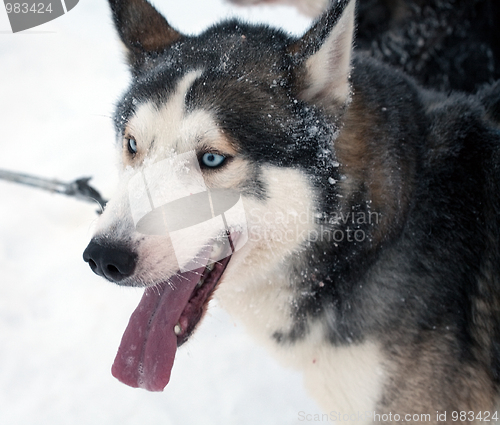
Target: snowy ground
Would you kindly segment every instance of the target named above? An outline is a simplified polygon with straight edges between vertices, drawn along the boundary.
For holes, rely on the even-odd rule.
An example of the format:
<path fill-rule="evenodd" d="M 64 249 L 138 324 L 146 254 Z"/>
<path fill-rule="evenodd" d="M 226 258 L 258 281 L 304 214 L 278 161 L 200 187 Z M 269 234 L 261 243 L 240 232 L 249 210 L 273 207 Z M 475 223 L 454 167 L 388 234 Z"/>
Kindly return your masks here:
<path fill-rule="evenodd" d="M 141 295 L 138 291 L 116 287 L 93 275 L 81 258 L 96 219 L 95 207 L 72 199 L 0 181 L 0 425 L 81 424 L 97 425 L 202 424 L 300 424 L 298 412 L 317 413 L 318 409 L 303 391 L 299 375 L 280 366 L 246 336 L 242 327 L 215 306 L 193 339 L 178 351 L 171 382 L 163 393 L 155 394 L 126 387 L 111 376 L 110 368 L 123 331 Z M 70 181 L 76 177 L 93 176 L 93 183 L 107 197 L 111 196 L 115 182 L 114 136 L 110 118 L 113 104 L 129 80 L 111 23 L 106 3 L 102 0 L 82 0 L 68 15 L 18 35 L 11 33 L 5 10 L 0 6 L 0 168 Z M 158 0 L 156 4 L 174 26 L 185 32 L 195 33 L 225 16 L 237 14 L 250 20 L 272 22 L 296 33 L 303 31 L 308 22 L 289 9 L 232 9 L 218 0 Z"/>

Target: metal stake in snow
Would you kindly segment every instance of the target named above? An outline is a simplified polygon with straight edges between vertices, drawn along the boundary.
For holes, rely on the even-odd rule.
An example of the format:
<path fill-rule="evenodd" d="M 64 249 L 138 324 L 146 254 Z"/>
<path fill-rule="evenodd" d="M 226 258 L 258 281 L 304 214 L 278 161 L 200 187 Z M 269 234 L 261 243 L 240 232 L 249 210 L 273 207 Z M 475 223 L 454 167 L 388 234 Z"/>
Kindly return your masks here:
<path fill-rule="evenodd" d="M 18 183 L 61 194 L 74 197 L 81 200 L 89 202 L 94 202 L 98 203 L 102 211 L 107 201 L 102 198 L 99 192 L 89 185 L 90 177 L 80 178 L 68 183 L 53 179 L 48 179 L 21 173 L 8 171 L 0 169 L 0 179 Z"/>

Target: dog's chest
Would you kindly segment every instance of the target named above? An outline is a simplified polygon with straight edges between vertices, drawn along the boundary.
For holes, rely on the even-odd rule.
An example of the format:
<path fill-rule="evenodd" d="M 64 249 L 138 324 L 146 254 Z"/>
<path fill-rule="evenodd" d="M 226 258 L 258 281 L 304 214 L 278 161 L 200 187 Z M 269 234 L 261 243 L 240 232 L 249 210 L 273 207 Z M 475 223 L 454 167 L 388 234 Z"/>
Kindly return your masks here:
<path fill-rule="evenodd" d="M 309 331 L 305 337 L 291 342 L 279 342 L 275 337 L 276 332 L 288 332 L 294 325 L 291 313 L 296 297 L 283 272 L 277 270 L 259 277 L 251 272 L 239 275 L 239 279 L 231 279 L 230 282 L 239 282 L 232 286 L 221 285 L 217 294 L 220 303 L 234 318 L 242 322 L 248 331 L 261 343 L 284 365 L 302 371 L 305 385 L 311 395 L 325 412 L 350 415 L 365 412 L 373 413 L 382 390 L 384 375 L 383 358 L 378 346 L 372 342 L 342 346 L 333 346 L 325 336 L 324 322 L 320 320 L 308 323 Z M 356 420 L 363 422 L 362 417 Z"/>

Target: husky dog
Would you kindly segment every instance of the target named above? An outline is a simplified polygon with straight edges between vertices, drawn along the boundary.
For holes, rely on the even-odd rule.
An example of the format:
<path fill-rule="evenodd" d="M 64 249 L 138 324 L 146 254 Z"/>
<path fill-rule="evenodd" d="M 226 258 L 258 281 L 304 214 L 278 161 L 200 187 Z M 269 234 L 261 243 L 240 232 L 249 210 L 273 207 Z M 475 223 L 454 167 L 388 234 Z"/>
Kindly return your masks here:
<path fill-rule="evenodd" d="M 425 86 L 443 91 L 460 90 L 475 93 L 482 84 L 490 83 L 500 78 L 500 27 L 497 23 L 500 19 L 500 3 L 496 0 L 359 0 L 357 14 L 356 48 L 371 53 L 375 57 L 410 74 Z M 283 3 L 293 6 L 306 15 L 317 16 L 327 8 L 331 0 L 228 0 L 239 5 L 250 5 L 264 3 Z"/>
<path fill-rule="evenodd" d="M 477 418 L 496 419 L 500 374 L 500 228 L 499 224 L 500 162 L 500 133 L 488 126 L 487 112 L 475 97 L 460 94 L 447 96 L 421 89 L 410 77 L 353 49 L 356 0 L 337 1 L 300 39 L 266 26 L 246 25 L 234 19 L 214 26 L 198 36 L 181 35 L 145 0 L 110 0 L 116 27 L 126 50 L 134 79 L 118 105 L 115 120 L 122 165 L 120 186 L 99 220 L 95 234 L 83 256 L 94 272 L 120 285 L 145 287 L 144 295 L 125 332 L 111 372 L 125 384 L 159 392 L 168 382 L 177 347 L 187 340 L 203 316 L 210 298 L 216 295 L 221 305 L 283 362 L 302 371 L 306 387 L 327 412 L 377 412 L 365 420 L 414 422 L 424 414 L 427 422 L 467 422 Z"/>

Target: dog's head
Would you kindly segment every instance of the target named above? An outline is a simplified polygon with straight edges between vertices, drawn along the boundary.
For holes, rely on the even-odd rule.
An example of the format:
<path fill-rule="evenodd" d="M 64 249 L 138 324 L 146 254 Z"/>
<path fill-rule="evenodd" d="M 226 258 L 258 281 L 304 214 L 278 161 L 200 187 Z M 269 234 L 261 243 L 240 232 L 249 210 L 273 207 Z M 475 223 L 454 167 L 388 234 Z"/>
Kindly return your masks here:
<path fill-rule="evenodd" d="M 236 269 L 243 275 L 251 276 L 257 262 L 263 275 L 298 251 L 307 238 L 307 231 L 315 227 L 315 217 L 326 199 L 319 199 L 316 188 L 322 187 L 335 198 L 335 181 L 339 179 L 333 144 L 338 131 L 338 119 L 348 103 L 350 94 L 349 76 L 355 2 L 339 1 L 299 40 L 264 26 L 249 26 L 236 21 L 222 23 L 197 36 L 186 36 L 173 29 L 146 0 L 110 0 L 116 26 L 127 52 L 134 80 L 117 107 L 115 119 L 121 159 L 121 182 L 116 195 L 107 205 L 84 256 L 94 272 L 121 285 L 146 287 L 144 297 L 131 319 L 113 367 L 113 374 L 127 384 L 161 391 L 168 382 L 176 348 L 188 338 L 203 315 L 210 297 L 219 284 L 230 285 Z M 290 227 L 290 217 L 298 218 Z"/>

